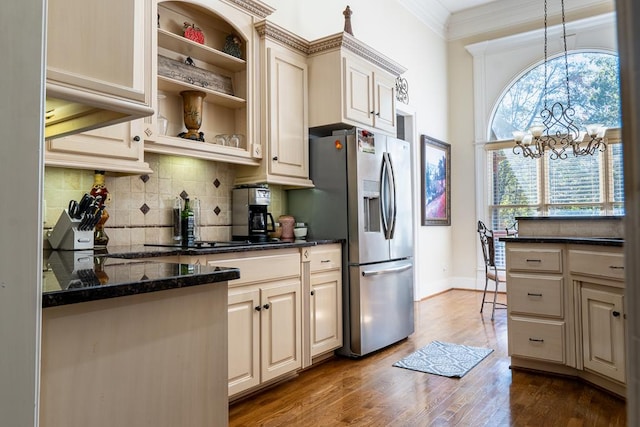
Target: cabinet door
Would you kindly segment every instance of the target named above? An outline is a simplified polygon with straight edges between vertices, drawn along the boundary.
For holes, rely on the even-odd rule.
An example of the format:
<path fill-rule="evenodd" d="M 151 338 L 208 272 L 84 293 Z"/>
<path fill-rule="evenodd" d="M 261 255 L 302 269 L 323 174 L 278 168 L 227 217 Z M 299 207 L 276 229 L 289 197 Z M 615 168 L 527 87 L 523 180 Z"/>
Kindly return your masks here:
<path fill-rule="evenodd" d="M 373 98 L 373 74 L 370 67 L 360 61 L 347 57 L 344 58 L 344 85 L 343 102 L 344 114 L 347 119 L 356 121 L 370 127 L 374 125 Z"/>
<path fill-rule="evenodd" d="M 374 75 L 374 126 L 379 129 L 386 131 L 392 134 L 396 134 L 396 97 L 395 80 L 389 76 L 382 73 L 375 72 Z"/>
<path fill-rule="evenodd" d="M 261 369 L 263 382 L 295 370 L 301 367 L 301 324 L 300 279 L 294 279 L 281 282 L 277 285 L 261 289 L 261 302 L 262 306 L 261 319 L 261 340 L 262 360 Z"/>
<path fill-rule="evenodd" d="M 228 378 L 229 396 L 233 395 L 257 385 L 260 383 L 260 341 L 259 337 L 260 329 L 260 295 L 259 290 L 244 291 L 231 289 L 228 296 Z"/>
<path fill-rule="evenodd" d="M 625 355 L 623 301 L 623 295 L 585 287 L 581 288 L 581 297 L 583 349 L 583 359 L 584 367 L 621 382 L 625 382 L 625 366 L 624 359 Z"/>
<path fill-rule="evenodd" d="M 72 167 L 87 169 L 96 169 L 119 172 L 148 173 L 152 172 L 144 159 L 143 131 L 144 119 L 139 119 L 134 121 L 113 125 L 79 134 L 51 140 L 46 142 L 45 164 L 49 166 Z"/>
<path fill-rule="evenodd" d="M 336 270 L 323 273 L 315 273 L 311 275 L 310 320 L 311 357 L 336 349 L 342 345 L 342 297 L 341 274 L 341 270 Z"/>
<path fill-rule="evenodd" d="M 268 120 L 269 132 L 268 134 L 270 173 L 304 178 L 308 179 L 309 174 L 308 155 L 308 72 L 306 62 L 297 56 L 275 47 L 267 48 L 268 62 L 269 97 Z"/>

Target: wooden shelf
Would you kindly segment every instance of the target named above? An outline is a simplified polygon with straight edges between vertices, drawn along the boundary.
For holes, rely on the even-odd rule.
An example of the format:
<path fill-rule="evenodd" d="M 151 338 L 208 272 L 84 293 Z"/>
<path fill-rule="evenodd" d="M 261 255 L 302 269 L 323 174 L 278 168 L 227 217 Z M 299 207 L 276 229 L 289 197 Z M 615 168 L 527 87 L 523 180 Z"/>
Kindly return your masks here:
<path fill-rule="evenodd" d="M 183 82 L 162 76 L 158 76 L 158 90 L 168 93 L 179 95 L 180 91 L 191 90 L 197 90 L 205 92 L 207 95 L 203 101 L 213 103 L 234 109 L 239 109 L 245 107 L 246 103 L 246 100 L 233 96 L 199 86 Z"/>
<path fill-rule="evenodd" d="M 159 28 L 158 31 L 158 44 L 159 46 L 181 54 L 185 54 L 191 57 L 195 60 L 199 60 L 231 71 L 242 71 L 246 69 L 246 61 L 227 54 L 223 52 L 192 41 L 184 37 Z"/>
<path fill-rule="evenodd" d="M 159 135 L 156 141 L 145 141 L 145 151 L 162 154 L 166 154 L 197 158 L 216 161 L 253 166 L 257 166 L 261 160 L 252 158 L 249 150 L 242 148 L 227 147 L 209 142 L 204 142 L 194 141 L 177 137 Z"/>

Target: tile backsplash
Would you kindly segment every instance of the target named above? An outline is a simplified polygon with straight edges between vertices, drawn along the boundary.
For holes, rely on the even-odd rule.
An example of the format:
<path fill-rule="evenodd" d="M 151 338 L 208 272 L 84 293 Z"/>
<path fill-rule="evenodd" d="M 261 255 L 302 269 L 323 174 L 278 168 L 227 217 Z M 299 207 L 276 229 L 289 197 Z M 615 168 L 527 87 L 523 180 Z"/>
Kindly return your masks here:
<path fill-rule="evenodd" d="M 192 199 L 199 198 L 201 209 L 201 240 L 231 240 L 231 197 L 235 176 L 234 165 L 197 159 L 146 153 L 145 159 L 155 173 L 147 175 L 132 175 L 106 174 L 105 185 L 111 195 L 111 202 L 106 208 L 110 216 L 104 228 L 109 237 L 109 246 L 151 243 L 170 243 L 172 235 L 172 211 L 175 199 L 184 191 Z M 89 192 L 93 185 L 95 171 L 52 167 L 46 167 L 44 181 L 45 231 L 54 227 L 61 213 L 71 199 L 79 200 L 85 192 Z M 271 194 L 270 210 L 276 220 L 284 211 L 286 204 L 286 192 L 279 186 L 270 184 Z"/>

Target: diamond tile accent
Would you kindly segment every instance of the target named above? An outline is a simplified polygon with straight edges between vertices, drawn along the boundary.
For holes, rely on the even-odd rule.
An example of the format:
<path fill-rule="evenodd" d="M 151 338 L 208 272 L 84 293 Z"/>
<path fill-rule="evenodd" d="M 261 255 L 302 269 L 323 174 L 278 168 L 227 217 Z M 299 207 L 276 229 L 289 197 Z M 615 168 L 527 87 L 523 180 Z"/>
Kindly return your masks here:
<path fill-rule="evenodd" d="M 142 212 L 142 213 L 146 215 L 150 210 L 149 206 L 145 203 L 140 207 L 140 209 Z"/>
<path fill-rule="evenodd" d="M 217 205 L 214 209 L 214 213 L 216 214 L 217 217 L 220 214 L 221 210 Z"/>
<path fill-rule="evenodd" d="M 217 188 L 221 185 L 221 183 L 217 178 L 213 181 L 213 185 Z"/>
<path fill-rule="evenodd" d="M 145 184 L 150 178 L 149 175 L 145 174 L 146 175 L 141 175 L 140 178 Z"/>
<path fill-rule="evenodd" d="M 188 194 L 187 192 L 183 190 L 180 194 L 180 197 L 183 199 L 185 199 L 190 196 Z"/>

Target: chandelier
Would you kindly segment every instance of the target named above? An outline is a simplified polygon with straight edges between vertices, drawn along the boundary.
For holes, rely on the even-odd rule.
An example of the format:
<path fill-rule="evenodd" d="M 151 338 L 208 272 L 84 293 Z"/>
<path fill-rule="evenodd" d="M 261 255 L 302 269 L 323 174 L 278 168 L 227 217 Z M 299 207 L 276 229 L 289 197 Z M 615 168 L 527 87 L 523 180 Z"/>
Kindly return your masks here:
<path fill-rule="evenodd" d="M 604 139 L 606 129 L 603 125 L 598 123 L 585 125 L 586 131 L 581 131 L 573 122 L 575 111 L 572 107 L 570 98 L 565 17 L 564 0 L 561 0 L 562 26 L 564 49 L 564 84 L 567 99 L 566 106 L 559 101 L 549 105 L 547 100 L 548 64 L 547 52 L 548 48 L 547 21 L 547 0 L 544 0 L 544 90 L 543 95 L 544 103 L 540 115 L 543 123 L 536 123 L 529 128 L 528 132 L 518 131 L 513 132 L 515 144 L 513 148 L 514 154 L 518 154 L 535 159 L 542 157 L 548 150 L 550 154 L 550 159 L 564 159 L 568 157 L 566 151 L 572 149 L 574 156 L 592 155 L 599 151 L 603 151 L 607 148 Z"/>

